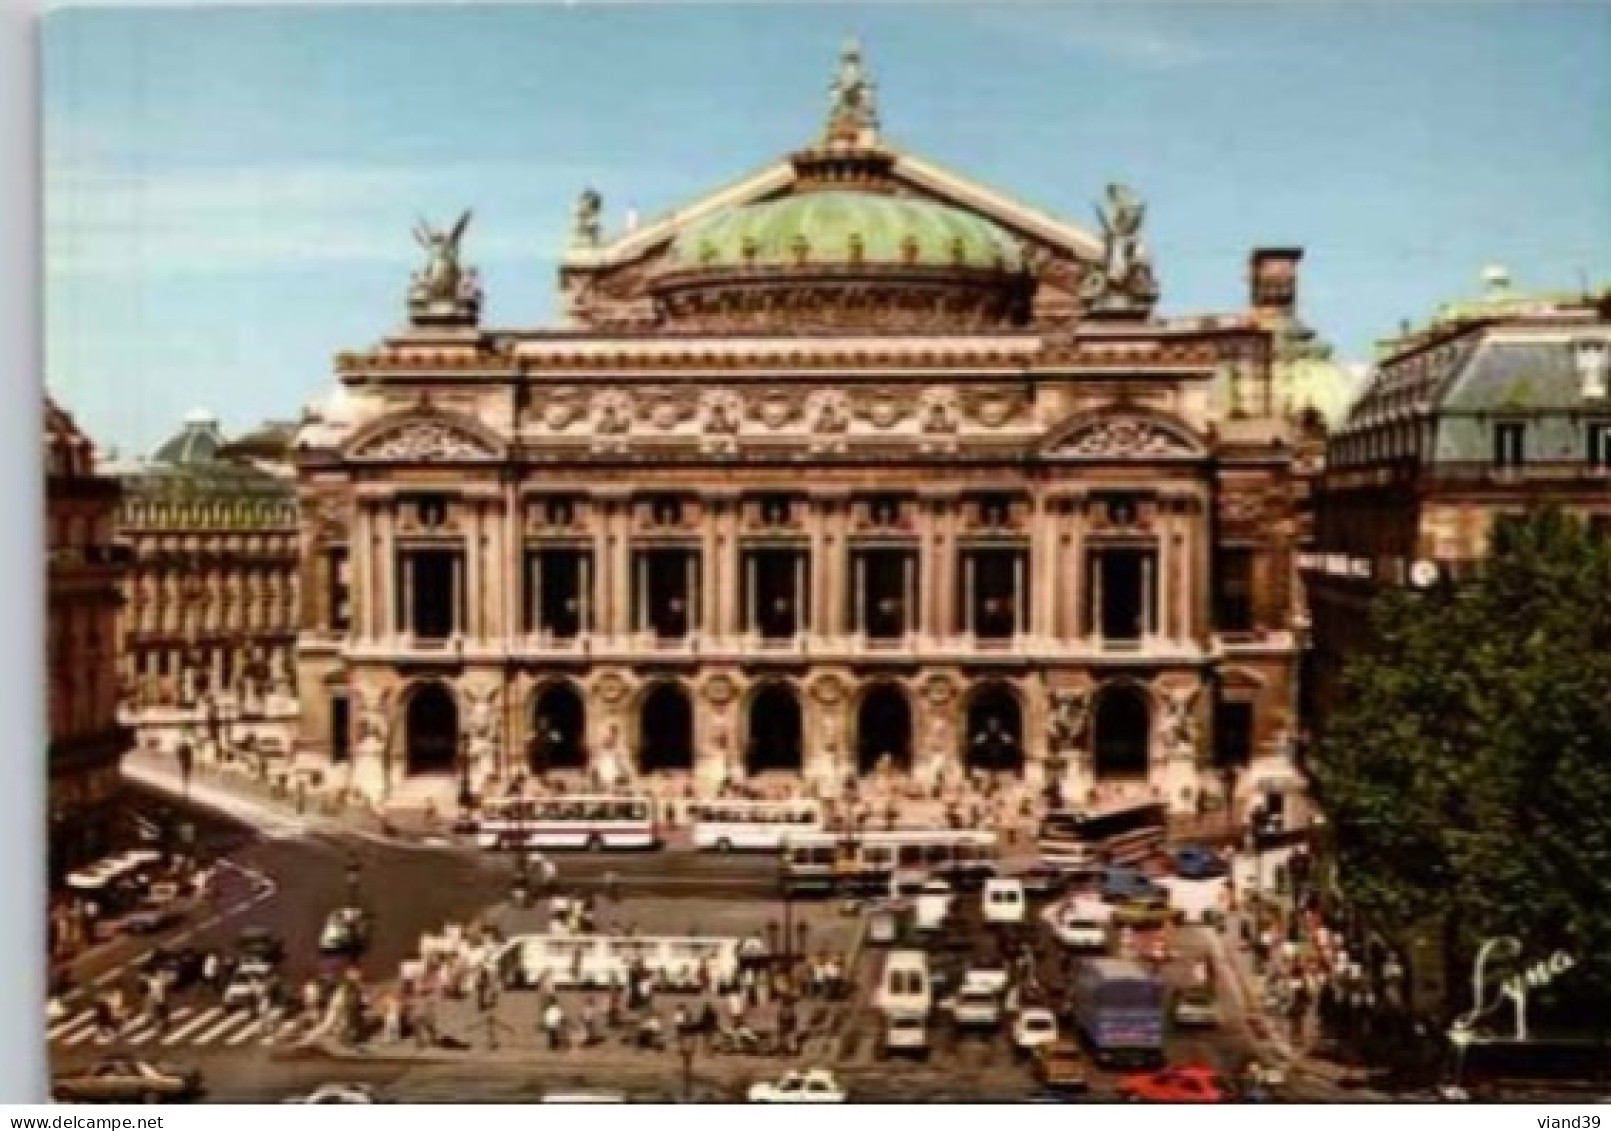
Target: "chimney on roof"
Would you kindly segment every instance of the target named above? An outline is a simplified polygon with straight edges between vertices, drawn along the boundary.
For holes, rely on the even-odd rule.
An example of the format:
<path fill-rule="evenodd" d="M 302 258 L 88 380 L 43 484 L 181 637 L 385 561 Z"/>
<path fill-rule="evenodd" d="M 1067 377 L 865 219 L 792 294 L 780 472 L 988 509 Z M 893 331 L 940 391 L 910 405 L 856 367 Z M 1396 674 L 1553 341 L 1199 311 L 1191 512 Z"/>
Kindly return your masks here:
<path fill-rule="evenodd" d="M 1258 248 L 1253 251 L 1250 258 L 1250 305 L 1259 314 L 1291 317 L 1296 313 L 1298 270 L 1304 253 L 1301 248 Z"/>

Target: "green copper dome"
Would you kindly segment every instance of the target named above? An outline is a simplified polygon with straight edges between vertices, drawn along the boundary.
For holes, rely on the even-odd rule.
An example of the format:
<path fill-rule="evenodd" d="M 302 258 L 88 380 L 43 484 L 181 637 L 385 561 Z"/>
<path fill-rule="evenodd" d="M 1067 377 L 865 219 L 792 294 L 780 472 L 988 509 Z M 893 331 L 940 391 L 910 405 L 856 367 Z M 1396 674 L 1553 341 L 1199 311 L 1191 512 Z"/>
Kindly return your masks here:
<path fill-rule="evenodd" d="M 1018 271 L 1024 266 L 1018 241 L 1001 227 L 976 215 L 936 203 L 869 192 L 822 190 L 731 209 L 687 229 L 676 238 L 669 252 L 671 269 L 682 269 L 817 265 L 908 265 Z"/>

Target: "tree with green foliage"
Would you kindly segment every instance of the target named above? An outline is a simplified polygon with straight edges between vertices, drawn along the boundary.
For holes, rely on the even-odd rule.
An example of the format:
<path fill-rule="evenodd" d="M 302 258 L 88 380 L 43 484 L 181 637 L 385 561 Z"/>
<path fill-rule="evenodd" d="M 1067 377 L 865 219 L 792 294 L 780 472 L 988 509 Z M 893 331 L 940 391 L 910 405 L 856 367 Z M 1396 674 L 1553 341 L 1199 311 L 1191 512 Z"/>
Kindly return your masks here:
<path fill-rule="evenodd" d="M 1317 797 L 1326 815 L 1341 893 L 1378 931 L 1400 943 L 1431 920 L 1441 925 L 1449 1013 L 1469 1005 L 1460 989 L 1476 947 L 1488 936 L 1515 935 L 1534 960 L 1563 949 L 1583 964 L 1572 985 L 1603 1002 L 1609 983 L 1606 955 L 1611 949 L 1611 542 L 1568 514 L 1544 508 L 1498 524 L 1480 575 L 1460 585 L 1383 592 L 1371 610 L 1371 644 L 1344 667 L 1344 704 L 1329 722 L 1313 763 Z"/>

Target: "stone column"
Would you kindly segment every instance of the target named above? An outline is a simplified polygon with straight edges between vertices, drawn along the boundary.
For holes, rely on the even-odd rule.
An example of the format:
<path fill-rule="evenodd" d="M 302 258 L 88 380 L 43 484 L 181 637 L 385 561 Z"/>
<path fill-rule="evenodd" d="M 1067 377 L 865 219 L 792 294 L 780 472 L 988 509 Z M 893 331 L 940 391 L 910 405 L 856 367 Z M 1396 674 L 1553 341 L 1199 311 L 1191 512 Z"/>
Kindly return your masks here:
<path fill-rule="evenodd" d="M 541 635 L 546 627 L 542 621 L 543 558 L 541 551 L 532 555 L 529 566 L 522 579 L 525 589 L 523 601 L 525 612 L 525 623 L 530 625 L 531 632 L 535 635 Z"/>
<path fill-rule="evenodd" d="M 1140 562 L 1141 576 L 1141 636 L 1143 641 L 1148 640 L 1153 634 L 1154 606 L 1154 569 L 1152 561 L 1143 555 Z"/>
<path fill-rule="evenodd" d="M 912 633 L 916 627 L 914 623 L 918 611 L 919 589 L 919 579 L 917 575 L 917 554 L 903 550 L 902 559 L 903 597 L 903 629 L 905 633 Z"/>
<path fill-rule="evenodd" d="M 1103 600 L 1103 560 L 1099 553 L 1091 559 L 1091 588 L 1090 619 L 1091 637 L 1100 648 L 1103 636 L 1102 620 Z"/>
<path fill-rule="evenodd" d="M 962 634 L 970 638 L 976 634 L 976 611 L 977 603 L 976 580 L 977 564 L 973 552 L 963 551 L 961 555 L 962 560 L 963 578 L 961 621 Z"/>
<path fill-rule="evenodd" d="M 357 641 L 367 641 L 375 635 L 374 606 L 376 595 L 370 582 L 373 572 L 371 564 L 374 552 L 374 510 L 364 500 L 357 500 L 354 508 L 353 523 L 347 537 L 350 623 L 349 633 Z M 332 623 L 334 611 L 332 607 L 336 578 L 321 579 L 321 596 L 313 603 L 323 611 L 318 628 L 325 629 Z M 321 552 L 322 568 L 327 572 L 336 568 L 328 552 Z"/>
<path fill-rule="evenodd" d="M 402 604 L 400 620 L 400 631 L 405 635 L 412 635 L 414 631 L 413 617 L 414 605 L 414 558 L 406 553 L 401 556 L 402 572 Z"/>
<path fill-rule="evenodd" d="M 632 510 L 630 499 L 615 503 L 611 522 L 614 542 L 611 555 L 614 578 L 614 590 L 613 631 L 618 634 L 628 634 L 636 631 L 636 611 L 632 604 L 632 571 L 631 534 Z"/>
<path fill-rule="evenodd" d="M 702 625 L 703 603 L 700 599 L 699 586 L 700 559 L 696 552 L 685 552 L 684 564 L 685 568 L 684 599 L 686 606 L 686 623 L 690 634 L 699 634 Z"/>
<path fill-rule="evenodd" d="M 472 498 L 466 502 L 467 514 L 467 529 L 465 539 L 465 591 L 462 610 L 464 619 L 461 632 L 470 641 L 480 640 L 484 632 L 481 614 L 484 594 L 481 563 L 483 545 L 482 534 L 483 510 L 480 500 Z"/>
<path fill-rule="evenodd" d="M 523 569 L 524 549 L 524 513 L 516 484 L 506 482 L 503 492 L 503 503 L 498 526 L 499 539 L 496 560 L 500 562 L 500 588 L 498 637 L 509 647 L 521 634 L 522 628 L 519 615 L 520 603 L 524 598 Z"/>
<path fill-rule="evenodd" d="M 722 614 L 721 586 L 726 578 L 722 552 L 725 541 L 721 528 L 722 518 L 722 504 L 714 500 L 701 499 L 702 526 L 700 543 L 702 568 L 699 599 L 696 606 L 702 611 L 702 620 L 693 627 L 707 636 L 721 637 L 726 635 Z"/>
<path fill-rule="evenodd" d="M 793 604 L 793 618 L 795 626 L 795 635 L 799 635 L 804 631 L 811 608 L 807 592 L 806 559 L 802 552 L 795 550 L 793 554 L 793 585 L 790 599 Z"/>
<path fill-rule="evenodd" d="M 1024 554 L 1015 552 L 1013 560 L 1013 593 L 1015 624 L 1015 634 L 1022 635 L 1028 631 L 1029 623 L 1029 591 L 1025 575 L 1026 559 Z"/>
<path fill-rule="evenodd" d="M 395 514 L 391 501 L 387 500 L 375 509 L 379 524 L 378 582 L 375 586 L 380 595 L 378 626 L 380 636 L 390 643 L 399 630 L 397 591 L 397 574 L 398 566 L 395 542 Z"/>
<path fill-rule="evenodd" d="M 744 558 L 743 603 L 743 619 L 740 632 L 747 634 L 755 632 L 757 621 L 756 615 L 758 602 L 758 565 L 755 557 L 752 553 Z"/>
<path fill-rule="evenodd" d="M 593 556 L 582 550 L 582 560 L 577 565 L 577 602 L 578 626 L 583 633 L 593 632 Z"/>
<path fill-rule="evenodd" d="M 862 555 L 851 555 L 852 615 L 850 629 L 852 633 L 860 634 L 865 632 L 865 585 L 866 561 Z"/>
<path fill-rule="evenodd" d="M 633 633 L 644 633 L 648 628 L 649 586 L 647 555 L 636 555 L 634 563 L 635 583 L 629 598 Z"/>
<path fill-rule="evenodd" d="M 961 519 L 959 500 L 947 497 L 942 504 L 944 510 L 939 522 L 941 571 L 936 580 L 936 602 L 941 636 L 955 637 L 960 631 L 964 631 L 957 607 L 959 585 L 958 580 L 960 566 L 957 534 Z"/>

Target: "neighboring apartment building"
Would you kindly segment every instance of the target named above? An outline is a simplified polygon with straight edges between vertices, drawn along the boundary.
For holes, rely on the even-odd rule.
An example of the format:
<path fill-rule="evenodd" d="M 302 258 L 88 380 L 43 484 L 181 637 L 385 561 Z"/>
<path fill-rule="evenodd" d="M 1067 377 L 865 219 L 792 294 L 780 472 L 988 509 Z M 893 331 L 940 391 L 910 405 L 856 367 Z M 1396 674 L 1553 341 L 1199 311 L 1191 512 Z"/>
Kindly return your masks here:
<path fill-rule="evenodd" d="M 1531 297 L 1513 294 L 1504 271 L 1492 269 L 1485 298 L 1446 306 L 1428 325 L 1385 343 L 1367 388 L 1328 445 L 1320 495 L 1318 544 L 1302 561 L 1314 627 L 1314 652 L 1306 711 L 1317 728 L 1338 702 L 1342 664 L 1365 643 L 1370 599 L 1384 586 L 1428 586 L 1462 579 L 1484 556 L 1494 522 L 1545 499 L 1581 514 L 1611 536 L 1611 288 L 1592 295 Z"/>
<path fill-rule="evenodd" d="M 298 605 L 298 527 L 294 483 L 288 478 L 283 429 L 265 428 L 240 450 L 231 449 L 214 416 L 196 411 L 148 460 L 122 471 L 123 498 L 117 521 L 118 535 L 131 552 L 121 629 L 121 658 L 125 716 L 141 745 L 175 751 L 182 743 L 203 759 L 250 747 L 288 753 L 295 736 L 294 659 Z"/>
<path fill-rule="evenodd" d="M 127 555 L 113 540 L 120 490 L 116 479 L 97 474 L 94 448 L 69 415 L 46 398 L 44 464 L 47 551 L 48 821 L 49 873 L 53 884 L 74 868 L 104 855 L 116 843 L 119 760 L 129 740 L 117 717 L 116 621 Z"/>

